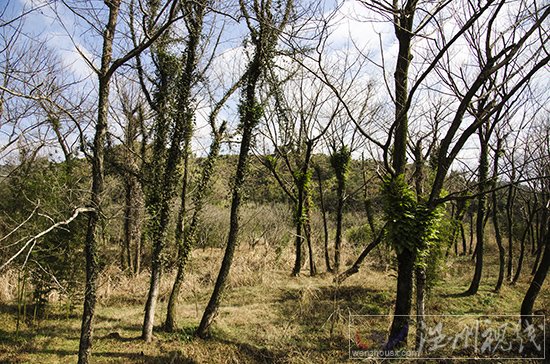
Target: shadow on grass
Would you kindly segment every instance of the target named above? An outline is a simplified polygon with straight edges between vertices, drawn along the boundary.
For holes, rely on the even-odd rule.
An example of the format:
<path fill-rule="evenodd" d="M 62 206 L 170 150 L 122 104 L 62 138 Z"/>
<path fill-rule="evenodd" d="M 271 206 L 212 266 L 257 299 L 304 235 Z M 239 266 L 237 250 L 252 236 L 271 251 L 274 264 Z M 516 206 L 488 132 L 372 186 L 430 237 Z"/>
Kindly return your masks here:
<path fill-rule="evenodd" d="M 345 311 L 353 314 L 368 315 L 388 314 L 388 307 L 392 307 L 393 303 L 390 295 L 385 291 L 372 289 L 360 286 L 327 286 L 310 289 L 290 289 L 283 292 L 279 300 L 281 307 L 283 317 L 290 317 L 295 316 L 300 313 L 297 318 L 302 324 L 309 325 L 309 324 L 318 325 L 326 321 L 333 312 L 337 309 Z"/>
<path fill-rule="evenodd" d="M 125 363 L 133 363 L 162 364 L 166 363 L 177 364 L 194 364 L 197 362 L 192 359 L 186 357 L 179 351 L 173 351 L 167 354 L 158 356 L 151 355 L 147 355 L 142 352 L 136 353 L 130 353 L 107 351 L 94 351 L 92 354 L 92 362 L 94 357 L 97 358 L 101 357 L 121 360 Z M 62 357 L 65 356 L 77 356 L 77 351 L 50 349 L 37 349 L 29 351 L 37 354 L 48 355 L 54 355 Z"/>
<path fill-rule="evenodd" d="M 285 353 L 276 351 L 261 347 L 228 339 L 213 336 L 212 338 L 206 340 L 197 338 L 194 340 L 201 341 L 208 341 L 217 342 L 226 345 L 234 347 L 240 354 L 244 356 L 245 362 L 264 363 L 274 363 L 283 362 L 286 357 Z"/>

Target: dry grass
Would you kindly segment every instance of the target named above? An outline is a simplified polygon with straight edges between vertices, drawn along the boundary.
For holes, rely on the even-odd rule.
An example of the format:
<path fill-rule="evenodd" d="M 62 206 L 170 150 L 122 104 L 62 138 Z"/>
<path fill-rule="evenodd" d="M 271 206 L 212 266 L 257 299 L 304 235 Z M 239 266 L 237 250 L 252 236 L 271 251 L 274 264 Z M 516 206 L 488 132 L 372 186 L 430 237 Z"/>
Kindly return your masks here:
<path fill-rule="evenodd" d="M 115 268 L 109 268 L 101 276 L 93 353 L 93 363 L 335 363 L 348 361 L 348 314 L 391 314 L 395 285 L 394 271 L 379 269 L 374 254 L 359 273 L 351 277 L 340 286 L 335 286 L 329 273 L 308 278 L 306 264 L 303 276 L 295 278 L 289 276 L 293 259 L 291 245 L 279 252 L 267 243 L 267 239 L 254 239 L 254 244 L 243 243 L 237 251 L 229 282 L 215 326 L 213 339 L 206 341 L 192 338 L 193 329 L 197 326 L 215 280 L 223 252 L 220 248 L 197 249 L 193 251 L 182 292 L 178 313 L 180 331 L 172 334 L 165 333 L 156 328 L 156 338 L 151 344 L 139 341 L 144 303 L 148 286 L 148 275 L 144 273 L 136 277 L 127 276 Z M 14 296 L 15 273 L 6 273 L 0 277 L 0 321 L 0 363 L 75 363 L 78 346 L 80 320 L 78 310 L 68 317 L 61 303 L 51 305 L 46 318 L 40 321 L 23 323 L 16 335 Z M 496 271 L 494 255 L 489 249 L 483 284 L 479 294 L 473 297 L 452 297 L 467 288 L 474 267 L 468 257 L 452 257 L 442 269 L 444 279 L 429 293 L 427 311 L 431 314 L 473 313 L 516 314 L 528 284 L 530 259 L 526 262 L 525 273 L 516 287 L 505 285 L 499 295 L 492 292 Z M 164 317 L 173 272 L 167 272 L 163 279 L 155 324 L 160 325 Z M 547 282 L 537 302 L 537 312 L 549 314 L 550 296 Z M 319 257 L 317 263 L 322 271 L 322 261 Z"/>

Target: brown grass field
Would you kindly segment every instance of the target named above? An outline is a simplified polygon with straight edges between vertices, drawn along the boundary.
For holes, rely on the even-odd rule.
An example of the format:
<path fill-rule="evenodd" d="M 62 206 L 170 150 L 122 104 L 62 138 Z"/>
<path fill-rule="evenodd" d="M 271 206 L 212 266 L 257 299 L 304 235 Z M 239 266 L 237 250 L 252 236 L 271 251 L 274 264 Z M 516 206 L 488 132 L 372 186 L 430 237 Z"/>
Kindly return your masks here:
<path fill-rule="evenodd" d="M 302 277 L 290 278 L 292 255 L 290 247 L 277 256 L 268 244 L 258 244 L 253 248 L 243 243 L 237 253 L 231 273 L 231 278 L 210 340 L 195 339 L 193 335 L 211 291 L 223 251 L 219 249 L 196 249 L 190 262 L 179 306 L 179 331 L 170 335 L 159 329 L 164 318 L 172 273 L 165 274 L 156 319 L 156 336 L 153 342 L 145 343 L 139 339 L 149 276 L 145 272 L 137 277 L 130 277 L 114 268 L 108 269 L 102 274 L 92 359 L 94 363 L 333 363 L 358 362 L 349 358 L 349 314 L 391 314 L 395 287 L 395 271 L 378 263 L 377 253 L 373 252 L 359 273 L 351 277 L 340 286 L 335 285 L 330 274 L 322 273 L 315 277 L 308 277 L 306 265 Z M 80 305 L 69 311 L 62 301 L 50 304 L 43 318 L 33 318 L 31 306 L 26 307 L 26 317 L 17 330 L 17 306 L 14 302 L 15 272 L 0 276 L 0 363 L 75 363 L 77 358 L 80 323 Z M 497 271 L 496 247 L 488 246 L 481 292 L 472 297 L 456 297 L 469 286 L 473 265 L 469 257 L 451 257 L 440 268 L 440 280 L 428 294 L 426 314 L 517 314 L 529 281 L 532 258 L 529 254 L 519 285 L 511 286 L 506 283 L 498 295 L 493 292 Z M 549 315 L 550 310 L 550 292 L 547 281 L 536 304 L 536 313 Z M 350 265 L 355 254 L 351 254 L 343 261 Z M 323 271 L 322 260 L 318 259 L 319 270 Z M 396 361 L 401 363 L 414 361 L 409 359 Z M 481 359 L 476 362 L 496 362 Z M 505 359 L 505 363 L 520 362 Z"/>

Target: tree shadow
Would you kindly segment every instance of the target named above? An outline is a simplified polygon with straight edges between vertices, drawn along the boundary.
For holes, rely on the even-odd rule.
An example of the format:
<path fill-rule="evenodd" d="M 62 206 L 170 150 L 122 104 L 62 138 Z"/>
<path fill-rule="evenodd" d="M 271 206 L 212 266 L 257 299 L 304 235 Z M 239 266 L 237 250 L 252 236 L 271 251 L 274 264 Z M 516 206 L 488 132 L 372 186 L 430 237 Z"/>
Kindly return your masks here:
<path fill-rule="evenodd" d="M 211 341 L 216 342 L 237 348 L 240 353 L 248 360 L 255 363 L 273 363 L 284 362 L 286 358 L 286 353 L 268 349 L 264 347 L 260 347 L 245 343 L 225 338 L 221 338 L 216 336 L 211 337 L 213 338 L 206 339 Z M 205 340 L 199 338 L 195 338 L 195 340 Z"/>
<path fill-rule="evenodd" d="M 181 351 L 173 351 L 164 355 L 157 356 L 144 354 L 143 352 L 135 353 L 131 353 L 108 351 L 94 351 L 91 357 L 100 357 L 122 360 L 126 363 L 131 362 L 136 362 L 150 364 L 162 364 L 166 363 L 177 364 L 195 364 L 198 363 L 194 360 L 185 356 Z M 62 357 L 73 356 L 77 355 L 76 351 L 57 349 L 34 349 L 30 351 L 37 354 L 54 355 Z"/>
<path fill-rule="evenodd" d="M 442 299 L 443 298 L 459 298 L 470 297 L 475 295 L 466 291 L 462 291 L 464 292 L 452 293 L 441 294 Z"/>

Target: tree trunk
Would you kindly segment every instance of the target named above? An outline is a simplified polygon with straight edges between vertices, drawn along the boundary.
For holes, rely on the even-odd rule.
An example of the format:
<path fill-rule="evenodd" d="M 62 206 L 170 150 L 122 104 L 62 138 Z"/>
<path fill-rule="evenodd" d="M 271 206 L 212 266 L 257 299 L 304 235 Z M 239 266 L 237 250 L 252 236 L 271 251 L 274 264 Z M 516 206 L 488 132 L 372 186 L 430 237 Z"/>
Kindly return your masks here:
<path fill-rule="evenodd" d="M 537 248 L 535 260 L 532 267 L 531 274 L 531 275 L 535 275 L 539 265 L 540 260 L 542 255 L 543 249 L 543 245 L 539 245 L 538 250 Z"/>
<path fill-rule="evenodd" d="M 507 227 L 508 248 L 507 267 L 507 280 L 512 282 L 513 268 L 513 219 L 512 212 L 514 196 L 514 185 L 509 185 L 506 205 Z"/>
<path fill-rule="evenodd" d="M 501 288 L 504 279 L 505 267 L 505 250 L 503 245 L 499 222 L 498 221 L 498 203 L 496 193 L 494 190 L 492 193 L 493 204 L 492 219 L 494 227 L 495 233 L 495 237 L 497 244 L 499 252 L 499 272 L 496 285 L 495 286 L 495 292 L 499 292 Z"/>
<path fill-rule="evenodd" d="M 313 244 L 311 230 L 311 214 L 309 200 L 310 196 L 306 196 L 305 205 L 305 211 L 306 221 L 304 225 L 304 233 L 308 246 L 309 263 L 310 271 L 310 276 L 315 276 L 317 272 L 316 267 L 313 250 Z M 305 192 L 308 193 L 308 191 Z"/>
<path fill-rule="evenodd" d="M 334 278 L 334 282 L 338 283 L 342 283 L 346 279 L 352 275 L 358 272 L 360 267 L 364 260 L 367 256 L 375 247 L 379 245 L 382 240 L 384 233 L 385 225 L 380 231 L 376 238 L 365 248 L 351 267 L 339 275 Z"/>
<path fill-rule="evenodd" d="M 334 271 L 337 275 L 340 271 L 340 258 L 341 254 L 342 234 L 343 213 L 344 203 L 344 195 L 345 185 L 344 181 L 339 179 L 338 181 L 337 194 L 337 200 L 336 223 L 336 227 L 334 251 Z"/>
<path fill-rule="evenodd" d="M 323 222 L 324 244 L 324 251 L 325 265 L 327 272 L 332 272 L 332 270 L 328 246 L 329 239 L 328 224 L 326 213 L 326 210 L 324 202 L 324 194 L 321 174 L 320 167 L 316 166 L 315 170 L 317 175 L 319 192 L 319 200 L 322 217 Z"/>
<path fill-rule="evenodd" d="M 522 303 L 520 313 L 521 314 L 523 323 L 530 323 L 534 304 L 543 285 L 550 266 L 550 232 L 547 230 L 544 245 L 544 251 L 541 262 L 533 278 Z M 546 223 L 550 225 L 550 221 Z"/>
<path fill-rule="evenodd" d="M 98 116 L 93 145 L 91 204 L 95 211 L 90 213 L 85 244 L 86 270 L 86 282 L 84 296 L 84 302 L 78 356 L 78 364 L 88 364 L 90 359 L 92 344 L 94 316 L 97 296 L 97 279 L 99 273 L 97 247 L 99 239 L 98 225 L 100 221 L 102 201 L 101 197 L 104 187 L 104 155 L 107 127 L 109 104 L 110 76 L 109 71 L 112 55 L 113 43 L 120 3 L 115 1 L 109 4 L 109 15 L 103 37 L 103 44 L 98 94 Z"/>
<path fill-rule="evenodd" d="M 196 331 L 196 335 L 202 338 L 206 338 L 210 336 L 210 328 L 217 314 L 219 304 L 230 270 L 237 242 L 239 230 L 239 213 L 245 179 L 247 172 L 249 152 L 252 140 L 252 134 L 255 127 L 258 123 L 261 116 L 258 110 L 258 104 L 256 100 L 256 89 L 262 70 L 263 61 L 258 47 L 266 45 L 257 43 L 254 56 L 248 67 L 248 71 L 245 89 L 243 93 L 243 101 L 240 108 L 241 112 L 242 137 L 236 173 L 232 189 L 232 199 L 230 217 L 230 224 L 227 245 L 223 259 L 213 292 L 202 317 L 200 324 Z"/>
<path fill-rule="evenodd" d="M 143 194 L 140 183 L 136 177 L 128 174 L 125 179 L 124 183 L 125 187 L 125 203 L 124 236 L 127 263 L 129 270 L 135 274 L 137 274 L 138 270 L 136 264 L 140 264 L 134 259 L 139 249 L 141 237 L 141 230 L 143 207 Z"/>
<path fill-rule="evenodd" d="M 406 107 L 408 100 L 408 73 L 410 64 L 412 60 L 411 49 L 411 43 L 413 35 L 412 31 L 417 1 L 406 2 L 406 7 L 395 16 L 399 20 L 395 27 L 395 31 L 399 46 L 394 76 L 395 90 L 395 123 L 394 140 L 392 154 L 392 165 L 395 175 L 391 178 L 398 178 L 406 173 L 408 130 L 408 115 L 406 111 Z M 408 336 L 413 288 L 413 276 L 416 257 L 416 246 L 412 252 L 401 242 L 393 242 L 401 246 L 401 251 L 397 248 L 397 286 L 395 308 L 389 336 L 385 349 L 389 350 L 406 344 Z"/>
<path fill-rule="evenodd" d="M 518 258 L 518 262 L 516 271 L 514 277 L 512 281 L 512 284 L 516 284 L 519 279 L 521 272 L 522 269 L 525 252 L 525 245 L 527 237 L 529 230 L 529 226 L 532 222 L 532 218 L 534 214 L 530 214 L 532 215 L 528 217 L 527 221 L 527 225 L 524 230 L 520 243 L 520 254 Z"/>
<path fill-rule="evenodd" d="M 416 350 L 420 350 L 421 344 L 424 337 L 425 319 L 424 320 L 425 312 L 425 301 L 426 273 L 425 269 L 418 267 L 415 274 L 416 280 L 416 335 L 415 346 Z"/>
<path fill-rule="evenodd" d="M 470 211 L 469 214 L 470 219 L 469 220 L 469 245 L 468 254 L 471 255 L 472 255 L 472 250 L 474 238 L 474 230 L 475 232 L 474 223 L 474 216 L 473 211 Z"/>
<path fill-rule="evenodd" d="M 467 245 L 465 232 L 464 225 L 461 221 L 460 223 L 460 230 L 462 241 L 462 255 L 466 255 L 467 253 Z"/>
<path fill-rule="evenodd" d="M 175 308 L 183 279 L 183 270 L 188 258 L 190 251 L 190 240 L 188 237 L 189 232 L 185 233 L 185 219 L 187 200 L 187 192 L 190 146 L 190 139 L 185 140 L 184 153 L 184 170 L 182 180 L 182 186 L 180 198 L 180 209 L 179 209 L 176 223 L 175 240 L 178 247 L 178 254 L 177 261 L 178 267 L 176 276 L 167 306 L 167 314 L 163 329 L 168 332 L 172 332 L 176 330 L 175 317 Z"/>
<path fill-rule="evenodd" d="M 363 183 L 363 197 L 364 205 L 368 223 L 372 234 L 374 237 L 376 234 L 374 220 L 374 215 L 372 209 L 372 202 L 368 195 L 368 181 L 367 177 L 366 164 L 364 156 L 364 153 L 362 153 L 361 160 L 362 175 Z"/>
<path fill-rule="evenodd" d="M 413 286 L 414 263 L 416 258 L 414 252 L 404 248 L 402 252 L 397 253 L 398 270 L 397 275 L 397 288 L 394 315 L 388 340 L 383 350 L 391 350 L 406 344 L 409 331 Z"/>
<path fill-rule="evenodd" d="M 169 299 L 164 327 L 166 331 L 171 332 L 175 331 L 176 327 L 175 316 L 176 318 L 176 308 L 178 301 L 179 295 L 183 281 L 185 268 L 192 248 L 195 242 L 197 228 L 204 204 L 204 200 L 206 196 L 214 170 L 215 163 L 218 157 L 219 153 L 222 136 L 225 129 L 225 124 L 223 124 L 218 133 L 215 134 L 208 156 L 203 164 L 201 174 L 193 200 L 194 206 L 194 210 L 188 230 L 183 236 L 183 242 L 180 246 L 178 254 L 178 267 L 176 276 Z"/>
<path fill-rule="evenodd" d="M 292 272 L 292 276 L 296 277 L 300 275 L 302 265 L 303 245 L 304 235 L 303 237 L 302 231 L 303 219 L 301 215 L 303 211 L 303 191 L 299 188 L 297 200 L 297 205 L 295 209 L 295 261 L 294 266 Z"/>
<path fill-rule="evenodd" d="M 343 211 L 346 198 L 345 193 L 347 176 L 351 159 L 351 152 L 345 145 L 341 145 L 338 150 L 334 145 L 332 154 L 330 157 L 330 161 L 335 173 L 337 181 L 337 200 L 336 223 L 335 245 L 334 264 L 334 273 L 337 274 L 340 272 L 340 261 L 343 230 Z"/>
<path fill-rule="evenodd" d="M 488 163 L 488 141 L 484 134 L 481 126 L 479 131 L 480 149 L 479 178 L 478 194 L 479 192 L 476 222 L 476 237 L 475 262 L 475 269 L 473 278 L 470 286 L 466 293 L 468 295 L 476 294 L 480 285 L 482 275 L 484 248 L 484 235 L 486 208 L 487 200 L 486 187 L 488 176 L 488 172 L 489 168 Z"/>
<path fill-rule="evenodd" d="M 182 73 L 177 85 L 177 112 L 174 116 L 174 125 L 171 137 L 169 150 L 165 160 L 160 159 L 161 163 L 160 183 L 153 187 L 153 195 L 151 200 L 150 211 L 153 217 L 151 225 L 153 249 L 151 278 L 148 297 L 145 310 L 142 338 L 147 342 L 151 341 L 153 333 L 155 310 L 161 278 L 162 266 L 162 255 L 164 248 L 170 216 L 170 201 L 174 194 L 178 173 L 177 169 L 183 157 L 188 158 L 190 142 L 193 131 L 193 123 L 195 111 L 192 99 L 192 89 L 195 79 L 199 45 L 201 38 L 204 13 L 206 6 L 205 2 L 197 2 L 192 5 L 186 6 L 185 13 L 186 26 L 189 32 L 184 56 L 182 57 L 183 67 Z M 162 142 L 163 136 L 155 143 L 155 149 L 159 155 L 163 155 L 165 146 Z M 185 211 L 185 204 L 181 215 L 181 220 Z M 182 151 L 181 145 L 183 141 L 185 147 Z M 183 232 L 183 222 L 179 229 Z M 183 186 L 187 186 L 185 181 Z"/>
<path fill-rule="evenodd" d="M 498 219 L 499 212 L 499 208 L 496 189 L 492 193 L 492 220 L 495 232 L 495 237 L 499 252 L 499 272 L 496 285 L 495 286 L 495 292 L 499 292 L 501 288 L 504 279 L 505 265 L 505 251 L 502 240 L 502 236 L 500 230 L 500 225 Z M 502 147 L 502 138 L 499 137 L 497 140 L 497 144 L 493 164 L 493 171 L 492 186 L 493 190 L 497 185 L 498 171 L 498 164 L 501 151 Z"/>

